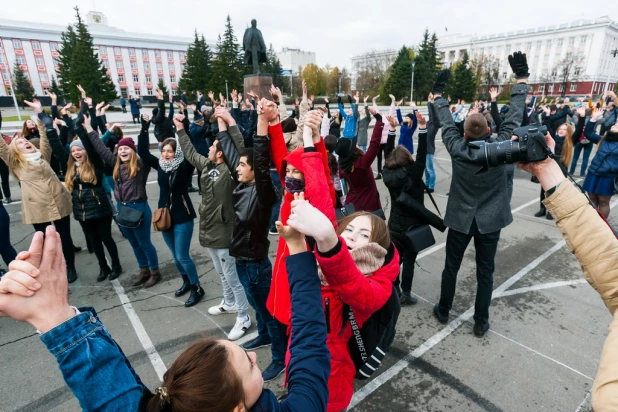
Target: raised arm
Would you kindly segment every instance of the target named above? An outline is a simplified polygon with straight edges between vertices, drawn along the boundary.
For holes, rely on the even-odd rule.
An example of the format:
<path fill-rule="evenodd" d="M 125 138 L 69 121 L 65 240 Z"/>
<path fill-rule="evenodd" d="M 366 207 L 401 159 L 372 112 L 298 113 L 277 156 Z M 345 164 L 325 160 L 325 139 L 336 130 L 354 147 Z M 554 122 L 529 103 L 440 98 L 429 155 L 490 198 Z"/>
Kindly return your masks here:
<path fill-rule="evenodd" d="M 419 111 L 416 111 L 414 121 L 419 125 L 418 144 L 417 150 L 416 157 L 412 170 L 413 179 L 417 181 L 422 181 L 423 175 L 425 170 L 427 150 L 427 140 L 428 138 L 427 123 L 424 117 L 420 113 Z"/>
<path fill-rule="evenodd" d="M 263 97 L 257 106 L 258 117 L 257 130 L 257 134 L 254 139 L 254 164 L 253 168 L 254 172 L 257 197 L 258 201 L 263 205 L 274 205 L 277 200 L 277 195 L 274 186 L 270 177 L 270 146 L 268 140 L 269 123 L 272 128 L 281 128 L 281 124 L 278 119 L 278 109 L 275 103 L 264 98 Z"/>
<path fill-rule="evenodd" d="M 384 126 L 381 115 L 372 109 L 373 113 L 372 113 L 376 119 L 369 146 L 365 154 L 360 157 L 361 167 L 367 168 L 370 167 L 377 156 L 379 151 L 381 138 Z"/>
<path fill-rule="evenodd" d="M 62 165 L 63 169 L 66 168 L 70 154 L 65 145 L 61 141 L 58 135 L 55 131 L 52 134 L 51 129 L 47 134 L 52 153 L 57 160 L 60 165 Z M 54 122 L 57 126 L 62 127 L 62 124 L 58 124 L 63 121 L 55 118 Z"/>
<path fill-rule="evenodd" d="M 103 143 L 102 139 L 98 137 L 97 133 L 88 133 L 88 138 L 93 147 L 96 152 L 101 158 L 106 165 L 112 167 L 114 166 L 116 161 L 116 157 L 107 146 Z"/>
<path fill-rule="evenodd" d="M 202 171 L 208 167 L 212 162 L 205 156 L 200 155 L 195 149 L 188 134 L 182 121 L 186 118 L 182 115 L 176 115 L 173 120 L 174 124 L 176 127 L 178 137 L 178 141 L 180 145 L 185 158 L 185 159 L 197 169 Z"/>
<path fill-rule="evenodd" d="M 159 170 L 159 159 L 150 152 L 150 141 L 148 131 L 148 126 L 149 124 L 147 115 L 141 115 L 141 130 L 138 136 L 138 143 L 137 152 L 141 160 L 146 164 L 155 169 Z"/>

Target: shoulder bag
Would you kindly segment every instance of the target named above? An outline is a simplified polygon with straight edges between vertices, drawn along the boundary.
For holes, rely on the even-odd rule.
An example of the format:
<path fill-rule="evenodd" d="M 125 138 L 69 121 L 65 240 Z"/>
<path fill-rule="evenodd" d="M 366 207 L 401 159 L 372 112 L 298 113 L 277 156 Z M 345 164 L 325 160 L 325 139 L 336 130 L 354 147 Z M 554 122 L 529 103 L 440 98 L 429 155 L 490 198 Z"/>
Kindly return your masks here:
<path fill-rule="evenodd" d="M 117 213 L 114 219 L 118 225 L 124 227 L 132 229 L 139 227 L 141 225 L 143 218 L 143 212 L 125 205 L 127 204 L 121 199 L 119 199 L 120 205 Z M 117 183 L 119 187 L 119 194 L 123 195 L 122 194 L 122 183 L 119 175 Z"/>
<path fill-rule="evenodd" d="M 171 210 L 172 192 L 172 177 L 170 174 L 169 183 L 169 198 L 167 206 L 160 208 L 156 209 L 153 215 L 152 220 L 153 227 L 155 231 L 167 231 L 171 226 L 171 215 L 170 208 Z"/>
<path fill-rule="evenodd" d="M 415 254 L 434 245 L 436 242 L 429 224 L 424 224 L 407 230 L 405 233 L 406 238 L 409 240 L 411 249 Z M 442 216 L 438 208 L 436 203 L 431 194 L 428 190 L 427 186 L 423 183 L 424 187 L 439 215 Z"/>

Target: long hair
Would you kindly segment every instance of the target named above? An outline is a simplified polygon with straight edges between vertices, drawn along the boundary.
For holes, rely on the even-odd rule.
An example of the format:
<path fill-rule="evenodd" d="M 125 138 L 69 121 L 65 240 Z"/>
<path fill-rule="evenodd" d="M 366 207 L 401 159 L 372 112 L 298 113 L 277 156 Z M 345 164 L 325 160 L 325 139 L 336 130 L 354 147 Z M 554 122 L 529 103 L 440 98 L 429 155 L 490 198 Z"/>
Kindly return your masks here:
<path fill-rule="evenodd" d="M 124 167 L 128 167 L 129 173 L 129 178 L 134 178 L 140 170 L 139 160 L 138 156 L 135 151 L 131 151 L 131 156 L 129 160 Z M 115 181 L 118 181 L 120 176 L 120 167 L 122 162 L 119 155 L 117 155 L 116 160 L 113 171 L 113 177 Z"/>
<path fill-rule="evenodd" d="M 339 221 L 336 231 L 337 235 L 341 235 L 350 223 L 356 218 L 362 216 L 366 216 L 371 220 L 372 232 L 369 241 L 376 243 L 388 250 L 391 244 L 390 234 L 386 223 L 383 219 L 372 213 L 364 211 L 360 211 L 347 216 L 346 216 Z"/>
<path fill-rule="evenodd" d="M 9 168 L 14 177 L 19 181 L 17 174 L 20 169 L 26 166 L 28 162 L 23 154 L 19 150 L 17 146 L 17 142 L 21 139 L 28 140 L 24 137 L 15 137 L 9 146 Z"/>
<path fill-rule="evenodd" d="M 22 127 L 22 136 L 26 138 L 31 135 L 38 134 L 38 130 L 35 123 L 34 131 L 31 131 L 31 129 L 27 127 L 28 120 L 25 120 Z"/>
<path fill-rule="evenodd" d="M 179 412 L 199 411 L 208 412 L 233 411 L 236 407 L 245 403 L 245 394 L 241 378 L 237 374 L 231 362 L 229 350 L 218 341 L 210 338 L 203 338 L 194 343 L 177 358 L 165 374 L 161 386 L 166 389 L 157 392 L 147 405 L 145 410 L 149 412 L 170 411 Z"/>
<path fill-rule="evenodd" d="M 338 173 L 338 162 L 336 158 L 333 154 L 336 148 L 337 140 L 334 135 L 327 135 L 324 139 L 324 143 L 327 153 L 327 158 L 328 164 L 330 171 L 330 175 L 332 176 Z"/>
<path fill-rule="evenodd" d="M 65 179 L 65 184 L 68 190 L 71 191 L 74 189 L 73 182 L 76 171 L 79 172 L 80 180 L 85 183 L 97 184 L 97 179 L 95 169 L 87 154 L 85 155 L 85 159 L 81 162 L 79 166 L 76 166 L 76 162 L 71 154 L 69 157 L 67 169 Z"/>
<path fill-rule="evenodd" d="M 574 130 L 573 126 L 567 123 L 564 123 L 558 127 L 558 128 L 565 124 L 566 128 L 566 134 L 562 148 L 561 157 L 560 159 L 567 168 L 570 167 L 573 154 L 573 142 L 572 137 L 573 139 Z"/>
<path fill-rule="evenodd" d="M 402 144 L 393 149 L 390 156 L 385 160 L 384 167 L 393 170 L 401 167 L 405 167 L 414 162 L 412 154 Z"/>

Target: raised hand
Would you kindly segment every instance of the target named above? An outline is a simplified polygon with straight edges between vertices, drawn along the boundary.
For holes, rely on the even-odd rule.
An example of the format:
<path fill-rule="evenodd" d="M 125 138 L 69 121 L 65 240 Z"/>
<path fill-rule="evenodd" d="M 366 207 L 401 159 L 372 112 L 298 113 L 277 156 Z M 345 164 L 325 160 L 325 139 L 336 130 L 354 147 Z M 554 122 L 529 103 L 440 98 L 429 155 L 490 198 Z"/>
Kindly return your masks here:
<path fill-rule="evenodd" d="M 441 96 L 445 88 L 447 83 L 450 76 L 450 71 L 446 69 L 440 71 L 432 88 L 432 93 L 437 97 Z"/>
<path fill-rule="evenodd" d="M 209 99 L 212 101 L 214 101 L 214 93 L 213 91 L 209 91 L 208 94 Z M 201 95 L 198 91 L 198 97 L 201 98 Z"/>
<path fill-rule="evenodd" d="M 428 96 L 428 102 L 434 102 L 434 95 L 430 92 Z"/>
<path fill-rule="evenodd" d="M 395 130 L 398 124 L 398 123 L 394 116 L 389 115 L 385 116 L 385 117 L 390 127 L 390 129 Z M 371 108 L 370 110 L 372 110 Z"/>
<path fill-rule="evenodd" d="M 293 201 L 291 205 L 291 214 L 286 224 L 306 236 L 313 237 L 317 242 L 322 242 L 328 239 L 334 239 L 335 245 L 337 241 L 337 236 L 330 220 L 320 211 L 305 200 L 298 199 Z"/>
<path fill-rule="evenodd" d="M 44 90 L 45 95 L 49 96 L 51 99 L 51 105 L 54 106 L 57 104 L 57 95 L 51 91 L 49 90 Z"/>
<path fill-rule="evenodd" d="M 176 128 L 176 130 L 182 130 L 184 129 L 184 125 L 183 122 L 185 118 L 185 116 L 181 114 L 175 114 L 173 118 L 173 122 Z"/>
<path fill-rule="evenodd" d="M 246 107 L 247 105 L 248 110 L 254 110 L 253 104 L 251 102 L 249 98 L 247 98 L 245 102 Z"/>
<path fill-rule="evenodd" d="M 66 124 L 64 120 L 56 118 L 57 119 L 54 119 L 53 123 L 58 126 L 66 126 Z"/>
<path fill-rule="evenodd" d="M 24 103 L 33 109 L 35 114 L 41 113 L 42 111 L 42 107 L 40 101 L 37 99 L 33 99 L 33 101 L 31 102 L 27 100 L 24 100 Z"/>
<path fill-rule="evenodd" d="M 586 109 L 583 107 L 578 107 L 576 111 L 577 115 L 581 118 L 585 118 L 586 114 Z"/>
<path fill-rule="evenodd" d="M 173 103 L 173 95 L 171 91 L 170 91 L 168 95 L 168 99 L 170 103 Z"/>
<path fill-rule="evenodd" d="M 358 94 L 358 93 L 353 96 L 356 104 L 358 104 L 359 103 L 360 97 Z"/>
<path fill-rule="evenodd" d="M 306 249 L 305 236 L 293 228 L 289 226 L 284 226 L 281 221 L 277 221 L 275 224 L 278 232 L 281 237 L 285 240 L 288 245 L 291 254 L 304 252 Z M 294 200 L 304 200 L 304 192 L 294 193 Z"/>
<path fill-rule="evenodd" d="M 376 103 L 378 98 L 381 96 L 379 95 L 377 95 L 373 97 L 372 100 L 373 105 L 377 105 Z"/>
<path fill-rule="evenodd" d="M 595 122 L 600 118 L 602 117 L 604 113 L 604 109 L 600 108 L 596 108 L 593 112 L 590 121 Z"/>
<path fill-rule="evenodd" d="M 278 109 L 275 103 L 264 98 L 262 98 L 257 105 L 257 113 L 259 117 L 269 123 L 275 121 L 279 117 Z"/>
<path fill-rule="evenodd" d="M 305 80 L 303 80 L 302 83 L 302 88 L 303 100 L 306 100 L 307 98 L 307 86 Z"/>
<path fill-rule="evenodd" d="M 421 111 L 416 111 L 416 113 L 415 113 L 418 123 L 419 128 L 421 129 L 425 129 L 427 125 L 427 122 L 423 115 L 419 112 Z"/>
<path fill-rule="evenodd" d="M 508 60 L 512 70 L 515 75 L 516 79 L 527 79 L 530 75 L 527 62 L 526 54 L 518 51 L 508 56 Z"/>
<path fill-rule="evenodd" d="M 327 105 L 329 103 L 329 99 L 326 97 L 325 96 L 324 100 Z"/>
<path fill-rule="evenodd" d="M 389 96 L 391 100 L 392 103 L 394 103 L 396 99 L 394 95 L 393 94 L 389 94 Z M 377 99 L 377 96 L 376 97 Z"/>
<path fill-rule="evenodd" d="M 490 96 L 492 101 L 495 101 L 499 95 L 498 90 L 496 87 L 491 87 L 489 90 Z"/>
<path fill-rule="evenodd" d="M 231 99 L 233 102 L 237 102 L 238 94 L 237 90 L 235 89 L 234 88 L 230 94 Z"/>
<path fill-rule="evenodd" d="M 93 101 L 92 103 L 92 98 L 88 97 L 84 97 L 86 98 L 83 98 L 84 102 L 90 107 L 92 107 Z"/>
<path fill-rule="evenodd" d="M 403 98 L 398 102 L 397 102 L 396 106 L 399 107 L 400 107 L 404 100 Z"/>
<path fill-rule="evenodd" d="M 237 102 L 240 103 L 243 101 L 243 97 L 242 93 L 239 93 L 238 96 L 238 98 Z"/>
<path fill-rule="evenodd" d="M 365 96 L 363 100 L 364 104 L 366 105 L 369 98 L 369 96 Z"/>
<path fill-rule="evenodd" d="M 249 96 L 254 100 L 257 101 L 259 100 L 259 96 L 255 93 L 254 94 L 253 90 L 251 90 L 246 94 Z"/>
<path fill-rule="evenodd" d="M 77 87 L 81 94 L 81 98 L 83 99 L 86 98 L 86 93 L 82 86 L 81 85 L 77 85 Z"/>

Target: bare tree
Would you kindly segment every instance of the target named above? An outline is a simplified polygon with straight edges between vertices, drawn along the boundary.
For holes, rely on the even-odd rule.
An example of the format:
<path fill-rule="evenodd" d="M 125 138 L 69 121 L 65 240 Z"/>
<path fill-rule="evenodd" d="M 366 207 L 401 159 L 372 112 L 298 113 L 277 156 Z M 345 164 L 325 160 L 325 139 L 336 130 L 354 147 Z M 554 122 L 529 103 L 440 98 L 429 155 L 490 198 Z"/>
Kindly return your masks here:
<path fill-rule="evenodd" d="M 486 56 L 483 61 L 483 67 L 482 65 L 483 75 L 483 82 L 488 86 L 492 86 L 497 85 L 499 77 L 499 71 L 500 63 L 496 57 L 490 56 Z"/>
<path fill-rule="evenodd" d="M 559 61 L 555 70 L 560 86 L 560 93 L 563 98 L 567 90 L 567 86 L 569 82 L 576 82 L 580 79 L 584 57 L 581 53 L 572 52 L 568 52 L 563 59 Z"/>

